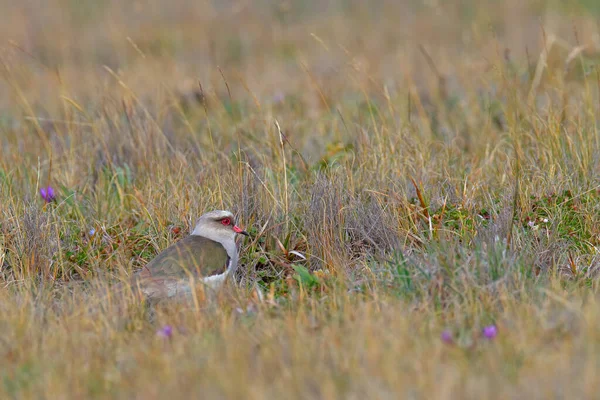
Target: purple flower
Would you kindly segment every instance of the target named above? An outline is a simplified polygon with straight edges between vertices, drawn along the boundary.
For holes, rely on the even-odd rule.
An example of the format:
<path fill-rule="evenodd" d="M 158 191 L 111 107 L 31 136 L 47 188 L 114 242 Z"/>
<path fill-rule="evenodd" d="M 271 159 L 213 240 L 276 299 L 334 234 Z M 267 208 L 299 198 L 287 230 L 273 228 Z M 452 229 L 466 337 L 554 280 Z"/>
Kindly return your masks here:
<path fill-rule="evenodd" d="M 43 199 L 46 203 L 49 203 L 55 200 L 55 194 L 54 189 L 50 186 L 46 187 L 48 188 L 41 188 L 40 190 L 40 194 Z"/>
<path fill-rule="evenodd" d="M 285 98 L 286 97 L 284 92 L 280 91 L 279 91 L 275 93 L 272 98 L 273 102 L 277 104 L 284 102 Z"/>
<path fill-rule="evenodd" d="M 443 342 L 447 344 L 453 344 L 453 337 L 452 333 L 448 330 L 446 330 L 441 333 L 440 337 L 442 341 Z"/>
<path fill-rule="evenodd" d="M 494 325 L 491 325 L 484 327 L 482 331 L 483 335 L 486 339 L 494 339 L 498 334 L 498 330 L 496 326 Z"/>
<path fill-rule="evenodd" d="M 172 326 L 168 325 L 166 325 L 157 331 L 157 335 L 166 339 L 170 339 L 171 338 L 173 333 L 173 329 Z"/>

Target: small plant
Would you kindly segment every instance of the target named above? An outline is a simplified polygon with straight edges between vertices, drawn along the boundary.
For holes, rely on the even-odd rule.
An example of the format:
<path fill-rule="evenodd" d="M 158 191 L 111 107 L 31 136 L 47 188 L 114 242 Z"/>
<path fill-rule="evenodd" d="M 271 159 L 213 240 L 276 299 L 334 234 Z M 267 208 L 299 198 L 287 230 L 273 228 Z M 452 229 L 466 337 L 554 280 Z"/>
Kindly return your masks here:
<path fill-rule="evenodd" d="M 55 193 L 53 187 L 49 186 L 48 187 L 42 188 L 40 190 L 40 195 L 45 202 L 48 203 L 54 202 L 56 200 Z"/>
<path fill-rule="evenodd" d="M 303 266 L 294 264 L 292 267 L 296 273 L 294 277 L 300 286 L 306 289 L 310 290 L 316 287 L 320 284 L 320 280 L 305 267 Z"/>

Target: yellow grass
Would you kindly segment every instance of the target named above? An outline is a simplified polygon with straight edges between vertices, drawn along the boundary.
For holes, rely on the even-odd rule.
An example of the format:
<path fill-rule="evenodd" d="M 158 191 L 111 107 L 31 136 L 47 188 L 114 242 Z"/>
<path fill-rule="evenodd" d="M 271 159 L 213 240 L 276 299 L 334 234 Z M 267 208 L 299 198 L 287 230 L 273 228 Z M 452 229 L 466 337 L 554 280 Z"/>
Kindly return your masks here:
<path fill-rule="evenodd" d="M 142 2 L 49 0 L 16 4 L 2 0 L 0 18 L 0 282 L 0 398 L 170 398 L 426 398 L 597 398 L 600 304 L 597 298 L 600 237 L 600 138 L 597 127 L 600 88 L 598 8 L 592 1 L 293 1 L 204 2 L 153 0 Z M 114 294 L 112 284 L 127 279 L 166 246 L 187 234 L 200 213 L 217 208 L 231 209 L 252 237 L 240 241 L 240 270 L 235 283 L 213 299 L 148 306 L 131 297 Z M 47 205 L 39 191 L 51 186 L 57 194 Z M 482 329 L 495 325 L 498 336 L 487 338 Z"/>
<path fill-rule="evenodd" d="M 288 307 L 237 303 L 231 299 L 197 312 L 190 308 L 172 306 L 157 312 L 157 324 L 171 324 L 175 330 L 170 340 L 154 335 L 154 327 L 145 322 L 121 328 L 103 315 L 82 312 L 80 293 L 62 301 L 59 311 L 28 298 L 20 301 L 3 293 L 2 299 L 4 376 L 3 397 L 43 398 L 48 397 L 185 398 L 198 396 L 213 398 L 380 398 L 422 396 L 429 398 L 495 398 L 572 396 L 576 398 L 593 398 L 598 389 L 598 302 L 567 296 L 555 288 L 539 305 L 533 305 L 525 298 L 517 302 L 506 293 L 496 299 L 485 298 L 480 306 L 497 309 L 499 336 L 495 341 L 485 340 L 476 331 L 457 332 L 456 345 L 445 344 L 439 338 L 439 332 L 449 323 L 483 319 L 476 307 L 457 310 L 441 317 L 431 304 L 411 304 L 387 297 L 359 297 L 336 292 L 326 299 L 298 300 Z"/>

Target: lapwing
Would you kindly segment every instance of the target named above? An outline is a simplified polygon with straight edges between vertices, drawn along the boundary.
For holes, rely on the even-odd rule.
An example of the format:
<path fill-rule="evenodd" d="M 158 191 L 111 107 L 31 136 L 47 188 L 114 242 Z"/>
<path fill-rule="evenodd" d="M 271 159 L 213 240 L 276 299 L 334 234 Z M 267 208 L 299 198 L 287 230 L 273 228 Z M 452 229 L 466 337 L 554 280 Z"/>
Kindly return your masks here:
<path fill-rule="evenodd" d="M 190 235 L 168 247 L 160 253 L 135 275 L 133 281 L 133 290 L 139 290 L 144 297 L 150 300 L 158 300 L 189 295 L 194 289 L 196 283 L 203 283 L 213 289 L 218 289 L 224 283 L 228 276 L 233 274 L 237 268 L 238 254 L 235 238 L 239 234 L 248 236 L 247 232 L 237 226 L 231 211 L 217 210 L 206 213 L 199 218 L 195 227 Z"/>

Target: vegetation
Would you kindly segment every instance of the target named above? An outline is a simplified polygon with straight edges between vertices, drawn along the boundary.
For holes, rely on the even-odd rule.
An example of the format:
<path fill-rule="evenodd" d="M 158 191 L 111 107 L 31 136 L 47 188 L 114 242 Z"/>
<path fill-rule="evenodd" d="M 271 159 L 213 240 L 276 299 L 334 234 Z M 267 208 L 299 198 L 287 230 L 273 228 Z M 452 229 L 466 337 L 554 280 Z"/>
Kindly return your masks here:
<path fill-rule="evenodd" d="M 400 1 L 308 0 L 231 2 L 153 1 L 145 2 L 47 0 L 41 4 L 4 2 L 0 20 L 0 299 L 0 398 L 503 398 L 596 398 L 599 390 L 600 303 L 598 299 L 600 256 L 600 137 L 597 121 L 600 88 L 598 10 L 595 1 Z M 237 281 L 214 298 L 200 291 L 192 303 L 170 302 L 150 310 L 131 296 L 117 296 L 111 286 L 128 278 L 164 248 L 188 233 L 198 216 L 209 209 L 230 209 L 252 236 L 241 241 Z"/>

